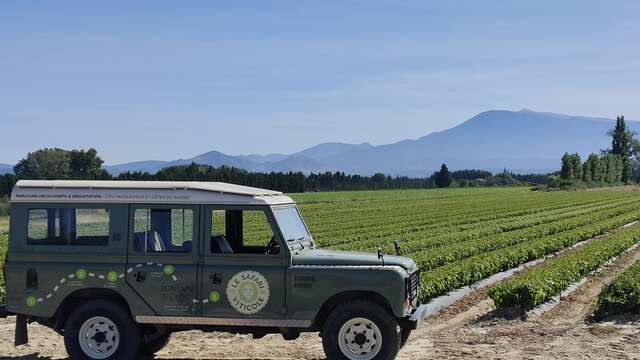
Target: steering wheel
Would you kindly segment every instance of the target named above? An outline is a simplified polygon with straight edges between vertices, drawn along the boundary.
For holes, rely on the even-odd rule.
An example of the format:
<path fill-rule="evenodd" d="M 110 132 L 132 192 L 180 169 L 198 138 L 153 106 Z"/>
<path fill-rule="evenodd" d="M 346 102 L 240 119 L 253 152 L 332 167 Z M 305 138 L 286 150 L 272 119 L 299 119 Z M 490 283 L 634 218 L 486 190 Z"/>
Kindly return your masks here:
<path fill-rule="evenodd" d="M 274 251 L 278 249 L 279 249 L 279 244 L 276 239 L 275 236 L 272 236 L 272 237 L 265 249 L 265 250 L 264 254 L 267 255 L 274 254 L 273 250 Z"/>

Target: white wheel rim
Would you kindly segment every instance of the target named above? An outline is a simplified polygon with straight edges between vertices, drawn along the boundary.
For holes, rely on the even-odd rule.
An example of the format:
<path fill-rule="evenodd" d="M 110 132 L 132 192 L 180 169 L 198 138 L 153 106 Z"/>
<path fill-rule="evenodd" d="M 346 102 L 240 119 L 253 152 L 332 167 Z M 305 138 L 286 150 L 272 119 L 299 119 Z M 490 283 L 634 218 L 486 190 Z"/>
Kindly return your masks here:
<path fill-rule="evenodd" d="M 79 340 L 79 344 L 84 354 L 94 359 L 104 359 L 110 357 L 117 351 L 120 338 L 117 326 L 109 319 L 105 317 L 97 316 L 85 321 L 80 328 L 78 336 Z"/>
<path fill-rule="evenodd" d="M 343 324 L 339 331 L 338 340 L 340 350 L 344 356 L 351 360 L 369 360 L 377 356 L 381 349 L 382 345 L 382 335 L 378 326 L 370 320 L 365 318 L 353 318 Z"/>

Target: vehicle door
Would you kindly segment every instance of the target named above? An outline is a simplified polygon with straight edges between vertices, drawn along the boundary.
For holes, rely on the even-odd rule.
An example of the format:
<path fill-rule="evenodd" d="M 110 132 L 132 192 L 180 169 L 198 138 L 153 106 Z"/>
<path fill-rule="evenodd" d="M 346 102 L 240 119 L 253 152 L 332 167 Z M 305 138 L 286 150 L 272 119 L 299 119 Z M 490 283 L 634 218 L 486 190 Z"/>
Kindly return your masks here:
<path fill-rule="evenodd" d="M 285 305 L 285 269 L 286 253 L 269 207 L 207 206 L 205 212 L 205 232 L 201 250 L 202 257 L 200 302 L 202 316 L 216 318 L 280 319 L 284 317 Z"/>
<path fill-rule="evenodd" d="M 158 315 L 169 316 L 196 316 L 198 310 L 196 301 L 197 287 L 197 245 L 199 241 L 199 207 L 179 205 L 134 205 L 130 206 L 130 216 L 127 273 L 126 280 L 138 294 Z"/>

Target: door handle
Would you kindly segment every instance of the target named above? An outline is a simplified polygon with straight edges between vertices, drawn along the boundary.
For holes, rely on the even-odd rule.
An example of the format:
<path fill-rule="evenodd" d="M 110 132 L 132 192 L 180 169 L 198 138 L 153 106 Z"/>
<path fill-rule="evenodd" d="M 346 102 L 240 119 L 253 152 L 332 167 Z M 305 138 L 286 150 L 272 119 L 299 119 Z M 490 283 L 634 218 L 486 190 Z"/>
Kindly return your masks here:
<path fill-rule="evenodd" d="M 136 274 L 136 282 L 145 282 L 146 278 L 146 272 L 144 271 L 138 271 Z"/>
<path fill-rule="evenodd" d="M 222 282 L 222 277 L 220 274 L 216 273 L 212 274 L 211 273 L 210 277 L 212 284 L 217 285 L 221 284 Z"/>

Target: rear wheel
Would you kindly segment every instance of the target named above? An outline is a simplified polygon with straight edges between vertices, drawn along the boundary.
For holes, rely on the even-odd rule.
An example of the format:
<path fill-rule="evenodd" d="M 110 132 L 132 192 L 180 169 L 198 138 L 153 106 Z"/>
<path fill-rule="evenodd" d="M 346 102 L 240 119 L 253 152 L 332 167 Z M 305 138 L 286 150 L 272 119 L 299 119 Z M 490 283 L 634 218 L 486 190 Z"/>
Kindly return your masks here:
<path fill-rule="evenodd" d="M 134 360 L 140 343 L 140 335 L 139 330 L 132 320 L 127 310 L 122 306 L 114 302 L 103 300 L 93 300 L 85 303 L 76 308 L 67 319 L 64 332 L 65 347 L 71 359 L 85 359 L 110 360 L 114 359 L 129 360 Z"/>
<path fill-rule="evenodd" d="M 323 329 L 323 347 L 328 360 L 391 360 L 395 358 L 400 348 L 401 340 L 400 327 L 396 318 L 385 309 L 375 303 L 361 300 L 356 300 L 341 305 L 333 310 L 325 322 Z"/>

